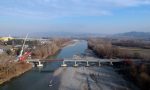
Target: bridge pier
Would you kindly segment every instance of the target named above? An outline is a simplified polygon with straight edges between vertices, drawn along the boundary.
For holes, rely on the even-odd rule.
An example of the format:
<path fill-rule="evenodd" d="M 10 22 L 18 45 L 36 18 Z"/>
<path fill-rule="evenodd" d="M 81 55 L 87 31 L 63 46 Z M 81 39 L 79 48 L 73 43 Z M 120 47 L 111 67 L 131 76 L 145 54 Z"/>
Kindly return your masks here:
<path fill-rule="evenodd" d="M 43 67 L 43 64 L 41 64 L 41 61 L 38 61 L 38 65 L 36 66 L 41 67 Z"/>
<path fill-rule="evenodd" d="M 113 63 L 114 62 L 110 61 L 110 65 L 113 65 Z"/>
<path fill-rule="evenodd" d="M 99 68 L 101 65 L 100 60 L 99 62 Z"/>
<path fill-rule="evenodd" d="M 88 60 L 87 62 L 87 66 L 86 64 L 87 67 L 90 66 Z"/>
<path fill-rule="evenodd" d="M 65 67 L 68 65 L 64 63 L 66 62 L 64 60 L 62 65 L 60 66 Z"/>
<path fill-rule="evenodd" d="M 33 68 L 34 67 L 37 66 L 33 63 L 31 63 Z"/>
<path fill-rule="evenodd" d="M 75 63 L 74 66 L 77 67 L 78 65 L 75 59 Z"/>

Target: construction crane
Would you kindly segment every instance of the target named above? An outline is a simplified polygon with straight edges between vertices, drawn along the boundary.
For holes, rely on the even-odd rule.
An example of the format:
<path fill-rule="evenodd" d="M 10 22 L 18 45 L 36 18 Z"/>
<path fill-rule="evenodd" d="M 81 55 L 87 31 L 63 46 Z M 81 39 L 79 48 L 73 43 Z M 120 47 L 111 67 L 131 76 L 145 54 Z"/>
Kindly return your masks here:
<path fill-rule="evenodd" d="M 28 35 L 29 34 L 27 34 L 23 42 L 23 44 L 19 55 L 18 58 L 19 61 L 23 61 L 26 60 L 29 55 L 31 55 L 31 52 L 25 52 L 23 55 L 24 48 Z"/>

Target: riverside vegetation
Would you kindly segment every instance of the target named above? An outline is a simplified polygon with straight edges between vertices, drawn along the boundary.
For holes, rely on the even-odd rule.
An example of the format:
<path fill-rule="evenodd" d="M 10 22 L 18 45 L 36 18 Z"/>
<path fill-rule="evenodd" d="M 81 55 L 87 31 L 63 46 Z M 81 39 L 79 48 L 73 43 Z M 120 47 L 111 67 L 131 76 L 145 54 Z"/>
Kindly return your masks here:
<path fill-rule="evenodd" d="M 13 45 L 11 45 L 11 42 L 13 41 L 9 41 L 8 40 L 7 45 L 2 43 L 1 41 L 1 47 L 7 47 L 7 48 L 4 52 L 0 54 L 0 84 L 4 83 L 4 82 L 8 81 L 13 78 L 20 75 L 29 70 L 32 68 L 32 65 L 23 61 L 16 62 L 14 61 L 19 54 L 21 49 L 21 47 L 17 48 L 16 48 L 13 50 L 12 51 Z M 53 39 L 44 43 L 43 43 L 36 41 L 27 41 L 26 44 L 27 46 L 28 44 L 28 48 L 24 48 L 24 52 L 26 51 L 30 51 L 31 53 L 31 58 L 36 59 L 34 58 L 39 59 L 43 59 L 48 57 L 49 56 L 53 55 L 57 52 L 64 46 L 70 43 L 72 43 L 71 40 L 72 39 L 60 38 L 58 39 Z M 18 43 L 17 44 L 21 43 L 21 41 L 16 41 L 16 40 L 14 41 Z"/>
<path fill-rule="evenodd" d="M 32 58 L 40 58 L 38 59 L 47 58 L 49 56 L 53 55 L 58 52 L 61 48 L 70 43 L 71 43 L 71 39 L 66 39 L 62 38 L 64 39 L 60 38 L 62 39 L 53 39 L 51 42 L 42 44 L 36 46 L 36 49 L 33 49 L 32 52 Z"/>
<path fill-rule="evenodd" d="M 106 38 L 92 38 L 88 40 L 88 48 L 93 50 L 100 58 L 107 58 L 109 59 L 114 58 L 119 58 L 127 60 L 127 62 L 119 63 L 119 73 L 121 72 L 121 73 L 125 79 L 130 80 L 135 84 L 142 90 L 150 90 L 150 64 L 149 66 L 150 60 L 150 48 L 149 50 L 150 44 L 148 43 L 143 43 L 141 40 L 141 44 L 138 40 L 138 42 L 135 40 L 129 42 L 129 40 L 122 41 L 122 40 L 117 41 L 117 42 L 113 40 Z M 141 61 L 137 63 L 132 61 L 132 59 L 140 59 Z M 114 66 L 115 68 L 118 64 L 114 64 Z"/>

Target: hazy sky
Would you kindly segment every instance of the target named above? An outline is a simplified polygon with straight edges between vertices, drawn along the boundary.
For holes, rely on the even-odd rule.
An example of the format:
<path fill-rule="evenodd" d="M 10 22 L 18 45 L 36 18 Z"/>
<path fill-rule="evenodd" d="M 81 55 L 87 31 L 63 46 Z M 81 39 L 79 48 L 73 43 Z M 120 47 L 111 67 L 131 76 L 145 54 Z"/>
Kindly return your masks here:
<path fill-rule="evenodd" d="M 65 32 L 82 32 L 101 33 L 106 33 L 108 34 L 120 32 L 135 31 L 142 31 L 149 32 L 150 30 L 150 0 L 0 0 L 0 34 L 13 34 L 37 32 L 45 32 L 49 31 L 58 32 L 58 31 Z"/>

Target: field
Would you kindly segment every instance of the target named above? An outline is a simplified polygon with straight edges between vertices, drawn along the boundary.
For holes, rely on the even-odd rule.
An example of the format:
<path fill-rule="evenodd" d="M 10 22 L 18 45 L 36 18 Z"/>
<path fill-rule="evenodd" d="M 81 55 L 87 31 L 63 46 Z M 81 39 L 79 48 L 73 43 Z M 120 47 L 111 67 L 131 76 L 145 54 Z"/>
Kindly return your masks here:
<path fill-rule="evenodd" d="M 146 49 L 134 47 L 129 47 L 117 46 L 120 50 L 127 51 L 128 51 L 128 54 L 133 54 L 142 56 L 146 58 L 150 59 L 150 49 Z"/>

